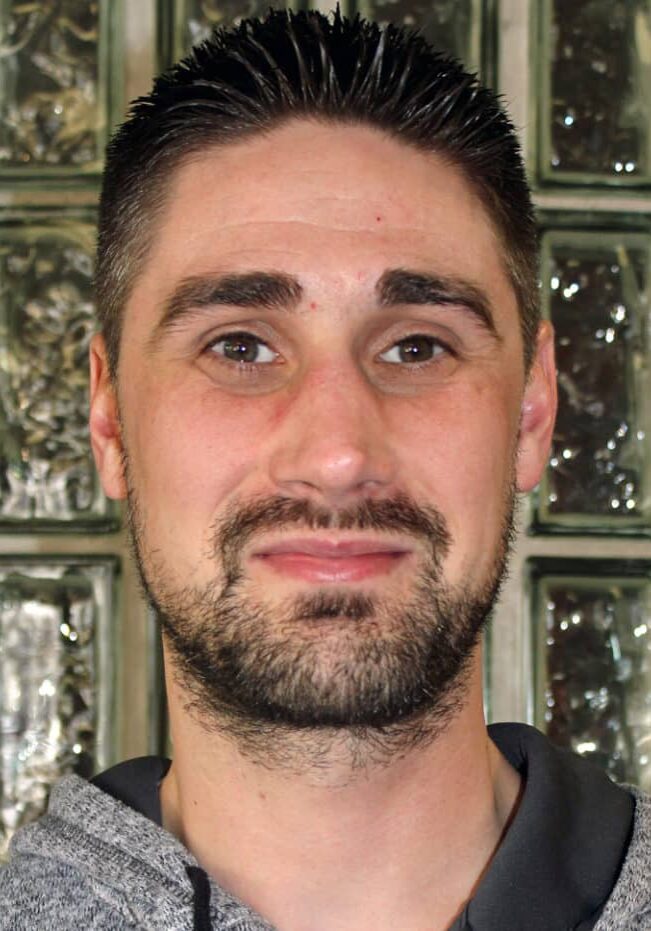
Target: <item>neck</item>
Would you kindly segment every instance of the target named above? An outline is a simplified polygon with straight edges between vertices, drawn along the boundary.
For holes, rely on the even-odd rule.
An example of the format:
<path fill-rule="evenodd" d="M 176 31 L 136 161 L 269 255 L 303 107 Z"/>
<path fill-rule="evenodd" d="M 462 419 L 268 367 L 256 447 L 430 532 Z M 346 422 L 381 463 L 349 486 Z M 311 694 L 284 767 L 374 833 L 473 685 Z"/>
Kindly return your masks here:
<path fill-rule="evenodd" d="M 187 712 L 187 701 L 172 681 L 168 684 L 175 759 L 160 792 L 165 827 L 180 838 L 211 876 L 224 888 L 252 907 L 282 931 L 318 931 L 335 927 L 344 931 L 365 927 L 428 931 L 447 928 L 469 899 L 490 862 L 516 806 L 521 781 L 487 736 L 482 714 L 480 659 L 477 655 L 465 703 L 441 734 L 387 763 L 355 769 L 340 746 L 331 745 L 330 756 L 300 772 L 264 766 L 215 729 L 209 733 Z"/>

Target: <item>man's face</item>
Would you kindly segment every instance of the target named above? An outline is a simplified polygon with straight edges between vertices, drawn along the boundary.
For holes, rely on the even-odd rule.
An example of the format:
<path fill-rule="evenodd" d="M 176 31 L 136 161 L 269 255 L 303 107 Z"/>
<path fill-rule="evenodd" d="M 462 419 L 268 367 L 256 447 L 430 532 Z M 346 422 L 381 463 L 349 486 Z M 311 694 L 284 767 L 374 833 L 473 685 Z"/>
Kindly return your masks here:
<path fill-rule="evenodd" d="M 514 489 L 532 488 L 544 464 L 553 414 L 553 367 L 549 335 L 545 329 L 527 387 L 517 307 L 495 232 L 477 196 L 456 169 L 369 128 L 294 122 L 263 137 L 205 152 L 183 165 L 171 180 L 170 197 L 147 262 L 126 308 L 117 390 L 122 430 L 111 438 L 111 393 L 99 344 L 94 359 L 93 444 L 108 495 L 126 496 L 119 452 L 126 452 L 136 546 L 149 591 L 159 608 L 181 674 L 204 706 L 299 725 L 389 724 L 420 709 L 448 706 L 500 577 Z"/>

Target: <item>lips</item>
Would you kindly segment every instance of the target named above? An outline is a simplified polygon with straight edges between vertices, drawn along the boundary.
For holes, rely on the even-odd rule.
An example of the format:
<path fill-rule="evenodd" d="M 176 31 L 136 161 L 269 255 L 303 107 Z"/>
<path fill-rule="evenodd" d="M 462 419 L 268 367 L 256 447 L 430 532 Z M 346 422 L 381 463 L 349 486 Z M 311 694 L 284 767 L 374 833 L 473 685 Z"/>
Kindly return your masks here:
<path fill-rule="evenodd" d="M 284 540 L 261 548 L 253 553 L 253 558 L 266 568 L 280 574 L 308 581 L 329 582 L 343 582 L 358 581 L 392 571 L 410 553 L 407 548 L 393 542 L 361 539 L 336 541 L 310 538 Z"/>

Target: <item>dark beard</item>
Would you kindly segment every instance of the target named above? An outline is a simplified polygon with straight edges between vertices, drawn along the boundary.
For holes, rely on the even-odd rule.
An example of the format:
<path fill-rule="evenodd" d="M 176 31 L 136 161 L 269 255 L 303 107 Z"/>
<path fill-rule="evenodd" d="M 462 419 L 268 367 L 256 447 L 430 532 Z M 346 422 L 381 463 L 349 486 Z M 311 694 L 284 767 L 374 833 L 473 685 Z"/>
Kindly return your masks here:
<path fill-rule="evenodd" d="M 404 496 L 384 501 L 369 500 L 353 509 L 332 513 L 301 500 L 272 497 L 232 509 L 215 527 L 214 552 L 221 579 L 202 588 L 172 588 L 164 567 L 157 563 L 146 540 L 145 525 L 133 490 L 129 493 L 129 518 L 134 554 L 147 595 L 161 623 L 172 656 L 176 678 L 189 697 L 189 707 L 205 727 L 220 730 L 236 739 L 241 749 L 261 760 L 289 765 L 288 740 L 299 738 L 314 762 L 326 755 L 325 748 L 343 740 L 359 765 L 394 757 L 437 736 L 464 703 L 470 662 L 503 580 L 513 528 L 514 493 L 510 491 L 503 530 L 489 574 L 477 588 L 452 589 L 443 578 L 442 564 L 452 542 L 444 518 L 433 508 L 417 506 Z M 272 606 L 250 591 L 252 584 L 243 571 L 240 555 L 249 538 L 263 531 L 300 528 L 392 531 L 413 536 L 426 545 L 427 555 L 409 600 L 361 594 L 330 587 L 294 597 Z"/>

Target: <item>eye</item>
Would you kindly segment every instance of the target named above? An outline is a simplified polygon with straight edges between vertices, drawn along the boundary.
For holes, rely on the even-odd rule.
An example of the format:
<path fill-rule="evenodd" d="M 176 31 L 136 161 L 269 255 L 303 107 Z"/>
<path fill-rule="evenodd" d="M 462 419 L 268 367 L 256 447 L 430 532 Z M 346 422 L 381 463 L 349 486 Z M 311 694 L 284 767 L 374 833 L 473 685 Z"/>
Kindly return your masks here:
<path fill-rule="evenodd" d="M 412 363 L 410 364 L 425 363 L 431 361 L 447 352 L 447 348 L 438 340 L 433 337 L 422 334 L 414 334 L 394 344 L 379 356 L 382 361 L 393 364 Z"/>
<path fill-rule="evenodd" d="M 279 357 L 269 346 L 260 339 L 252 334 L 244 332 L 237 332 L 227 334 L 209 345 L 209 350 L 231 362 L 249 364 L 268 364 L 273 362 Z"/>

